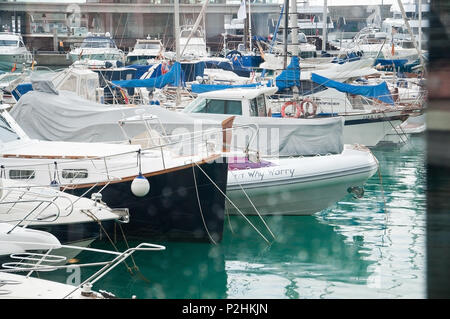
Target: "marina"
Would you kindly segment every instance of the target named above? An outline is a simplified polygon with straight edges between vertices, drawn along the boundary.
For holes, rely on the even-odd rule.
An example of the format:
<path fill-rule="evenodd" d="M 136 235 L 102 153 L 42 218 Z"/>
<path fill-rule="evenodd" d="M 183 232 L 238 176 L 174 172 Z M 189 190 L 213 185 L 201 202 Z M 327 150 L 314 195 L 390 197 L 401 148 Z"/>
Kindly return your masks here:
<path fill-rule="evenodd" d="M 427 235 L 429 130 L 445 131 L 444 118 L 428 112 L 437 91 L 436 78 L 429 78 L 432 43 L 428 37 L 432 4 L 425 0 L 395 0 L 380 4 L 338 5 L 329 1 L 264 0 L 152 1 L 73 0 L 41 3 L 32 1 L 0 1 L 0 299 L 423 299 L 428 298 Z M 218 310 L 185 303 L 182 314 L 211 314 Z M 429 97 L 429 80 L 434 91 Z M 257 311 L 268 312 L 261 304 Z"/>

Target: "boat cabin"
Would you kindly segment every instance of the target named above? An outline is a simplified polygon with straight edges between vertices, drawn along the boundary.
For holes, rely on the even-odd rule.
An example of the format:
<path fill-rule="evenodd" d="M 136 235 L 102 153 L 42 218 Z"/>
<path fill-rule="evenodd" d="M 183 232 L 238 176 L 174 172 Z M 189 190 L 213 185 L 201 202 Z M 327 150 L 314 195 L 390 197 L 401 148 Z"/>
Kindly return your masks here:
<path fill-rule="evenodd" d="M 266 95 L 271 95 L 278 91 L 276 87 L 263 87 L 259 88 L 237 88 L 213 91 L 199 94 L 197 98 L 184 108 L 183 112 L 188 113 L 204 113 L 215 114 L 240 115 L 246 117 L 263 117 L 268 116 L 268 108 L 266 104 Z"/>

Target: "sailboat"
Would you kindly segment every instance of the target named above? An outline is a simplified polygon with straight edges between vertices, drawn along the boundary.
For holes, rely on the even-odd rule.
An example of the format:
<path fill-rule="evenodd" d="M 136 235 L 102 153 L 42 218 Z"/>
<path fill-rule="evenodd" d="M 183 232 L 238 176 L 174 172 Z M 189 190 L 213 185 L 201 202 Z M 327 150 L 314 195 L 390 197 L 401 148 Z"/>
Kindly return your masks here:
<path fill-rule="evenodd" d="M 209 143 L 193 141 L 181 141 L 177 145 L 195 152 L 179 153 L 176 144 L 171 143 L 145 149 L 138 145 L 126 145 L 99 143 L 46 141 L 31 139 L 4 109 L 0 113 L 2 140 L 0 151 L 5 174 L 11 174 L 18 171 L 21 180 L 24 184 L 53 185 L 64 188 L 67 192 L 79 196 L 97 196 L 113 208 L 127 208 L 133 217 L 130 223 L 124 225 L 124 230 L 129 236 L 163 238 L 173 240 L 218 241 L 222 238 L 225 199 L 223 195 L 227 181 L 227 161 L 221 152 L 216 153 Z"/>

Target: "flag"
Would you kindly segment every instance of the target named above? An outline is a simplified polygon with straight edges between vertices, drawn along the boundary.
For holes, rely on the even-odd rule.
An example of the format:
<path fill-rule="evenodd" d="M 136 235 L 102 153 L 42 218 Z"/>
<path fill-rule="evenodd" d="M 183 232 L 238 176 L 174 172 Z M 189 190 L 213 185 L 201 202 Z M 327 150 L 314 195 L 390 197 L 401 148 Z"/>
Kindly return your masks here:
<path fill-rule="evenodd" d="M 246 19 L 246 9 L 245 0 L 241 0 L 241 3 L 237 14 L 237 18 L 243 20 L 241 19 Z"/>

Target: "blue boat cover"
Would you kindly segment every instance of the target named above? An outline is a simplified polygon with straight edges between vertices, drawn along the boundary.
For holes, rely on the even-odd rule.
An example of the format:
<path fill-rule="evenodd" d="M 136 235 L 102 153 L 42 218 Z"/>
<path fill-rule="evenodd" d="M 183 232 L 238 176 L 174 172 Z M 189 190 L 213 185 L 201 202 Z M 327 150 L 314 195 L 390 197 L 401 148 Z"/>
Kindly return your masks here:
<path fill-rule="evenodd" d="M 137 79 L 117 81 L 112 81 L 113 84 L 122 88 L 133 88 L 137 87 L 156 88 L 162 88 L 167 85 L 179 86 L 183 85 L 181 67 L 180 63 L 176 62 L 172 66 L 170 70 L 165 74 L 154 78 L 144 79 Z"/>
<path fill-rule="evenodd" d="M 356 95 L 360 95 L 376 99 L 387 104 L 394 105 L 394 101 L 385 81 L 377 85 L 352 85 L 335 81 L 319 75 L 312 72 L 311 80 L 321 85 L 328 87 L 333 88 L 341 92 L 350 93 Z"/>
<path fill-rule="evenodd" d="M 300 72 L 299 59 L 297 56 L 293 56 L 290 63 L 286 68 L 280 75 L 276 77 L 275 81 L 275 85 L 281 90 L 292 87 L 296 86 L 300 88 Z"/>
<path fill-rule="evenodd" d="M 33 90 L 32 84 L 30 83 L 24 83 L 17 85 L 11 92 L 11 93 L 17 101 L 21 98 L 20 97 L 28 92 Z"/>
<path fill-rule="evenodd" d="M 347 54 L 346 55 L 344 58 L 340 58 L 336 57 L 330 62 L 332 63 L 343 64 L 347 62 L 351 62 L 353 61 L 360 60 L 361 52 L 351 52 Z"/>
<path fill-rule="evenodd" d="M 232 85 L 212 84 L 192 84 L 191 89 L 192 92 L 197 94 L 202 93 L 213 91 L 226 89 L 233 88 L 252 88 L 263 85 L 259 82 L 257 83 L 246 84 L 240 85 Z"/>
<path fill-rule="evenodd" d="M 396 68 L 404 66 L 408 61 L 408 59 L 376 59 L 375 63 L 374 61 L 374 65 L 382 64 L 380 65 L 384 66 L 390 66 L 394 65 Z"/>
<path fill-rule="evenodd" d="M 136 72 L 133 78 L 134 79 L 140 79 L 143 74 L 147 72 L 152 65 L 145 65 L 133 64 L 131 65 L 127 65 L 126 68 L 131 68 L 136 69 Z M 158 68 L 160 68 L 159 66 Z M 153 73 L 155 73 L 154 71 Z"/>
<path fill-rule="evenodd" d="M 239 63 L 230 62 L 212 61 L 205 61 L 205 68 L 216 69 L 218 68 L 221 69 L 233 72 L 239 76 L 245 77 L 249 77 L 252 70 L 244 66 Z M 241 58 L 239 56 L 235 56 L 236 60 Z"/>

